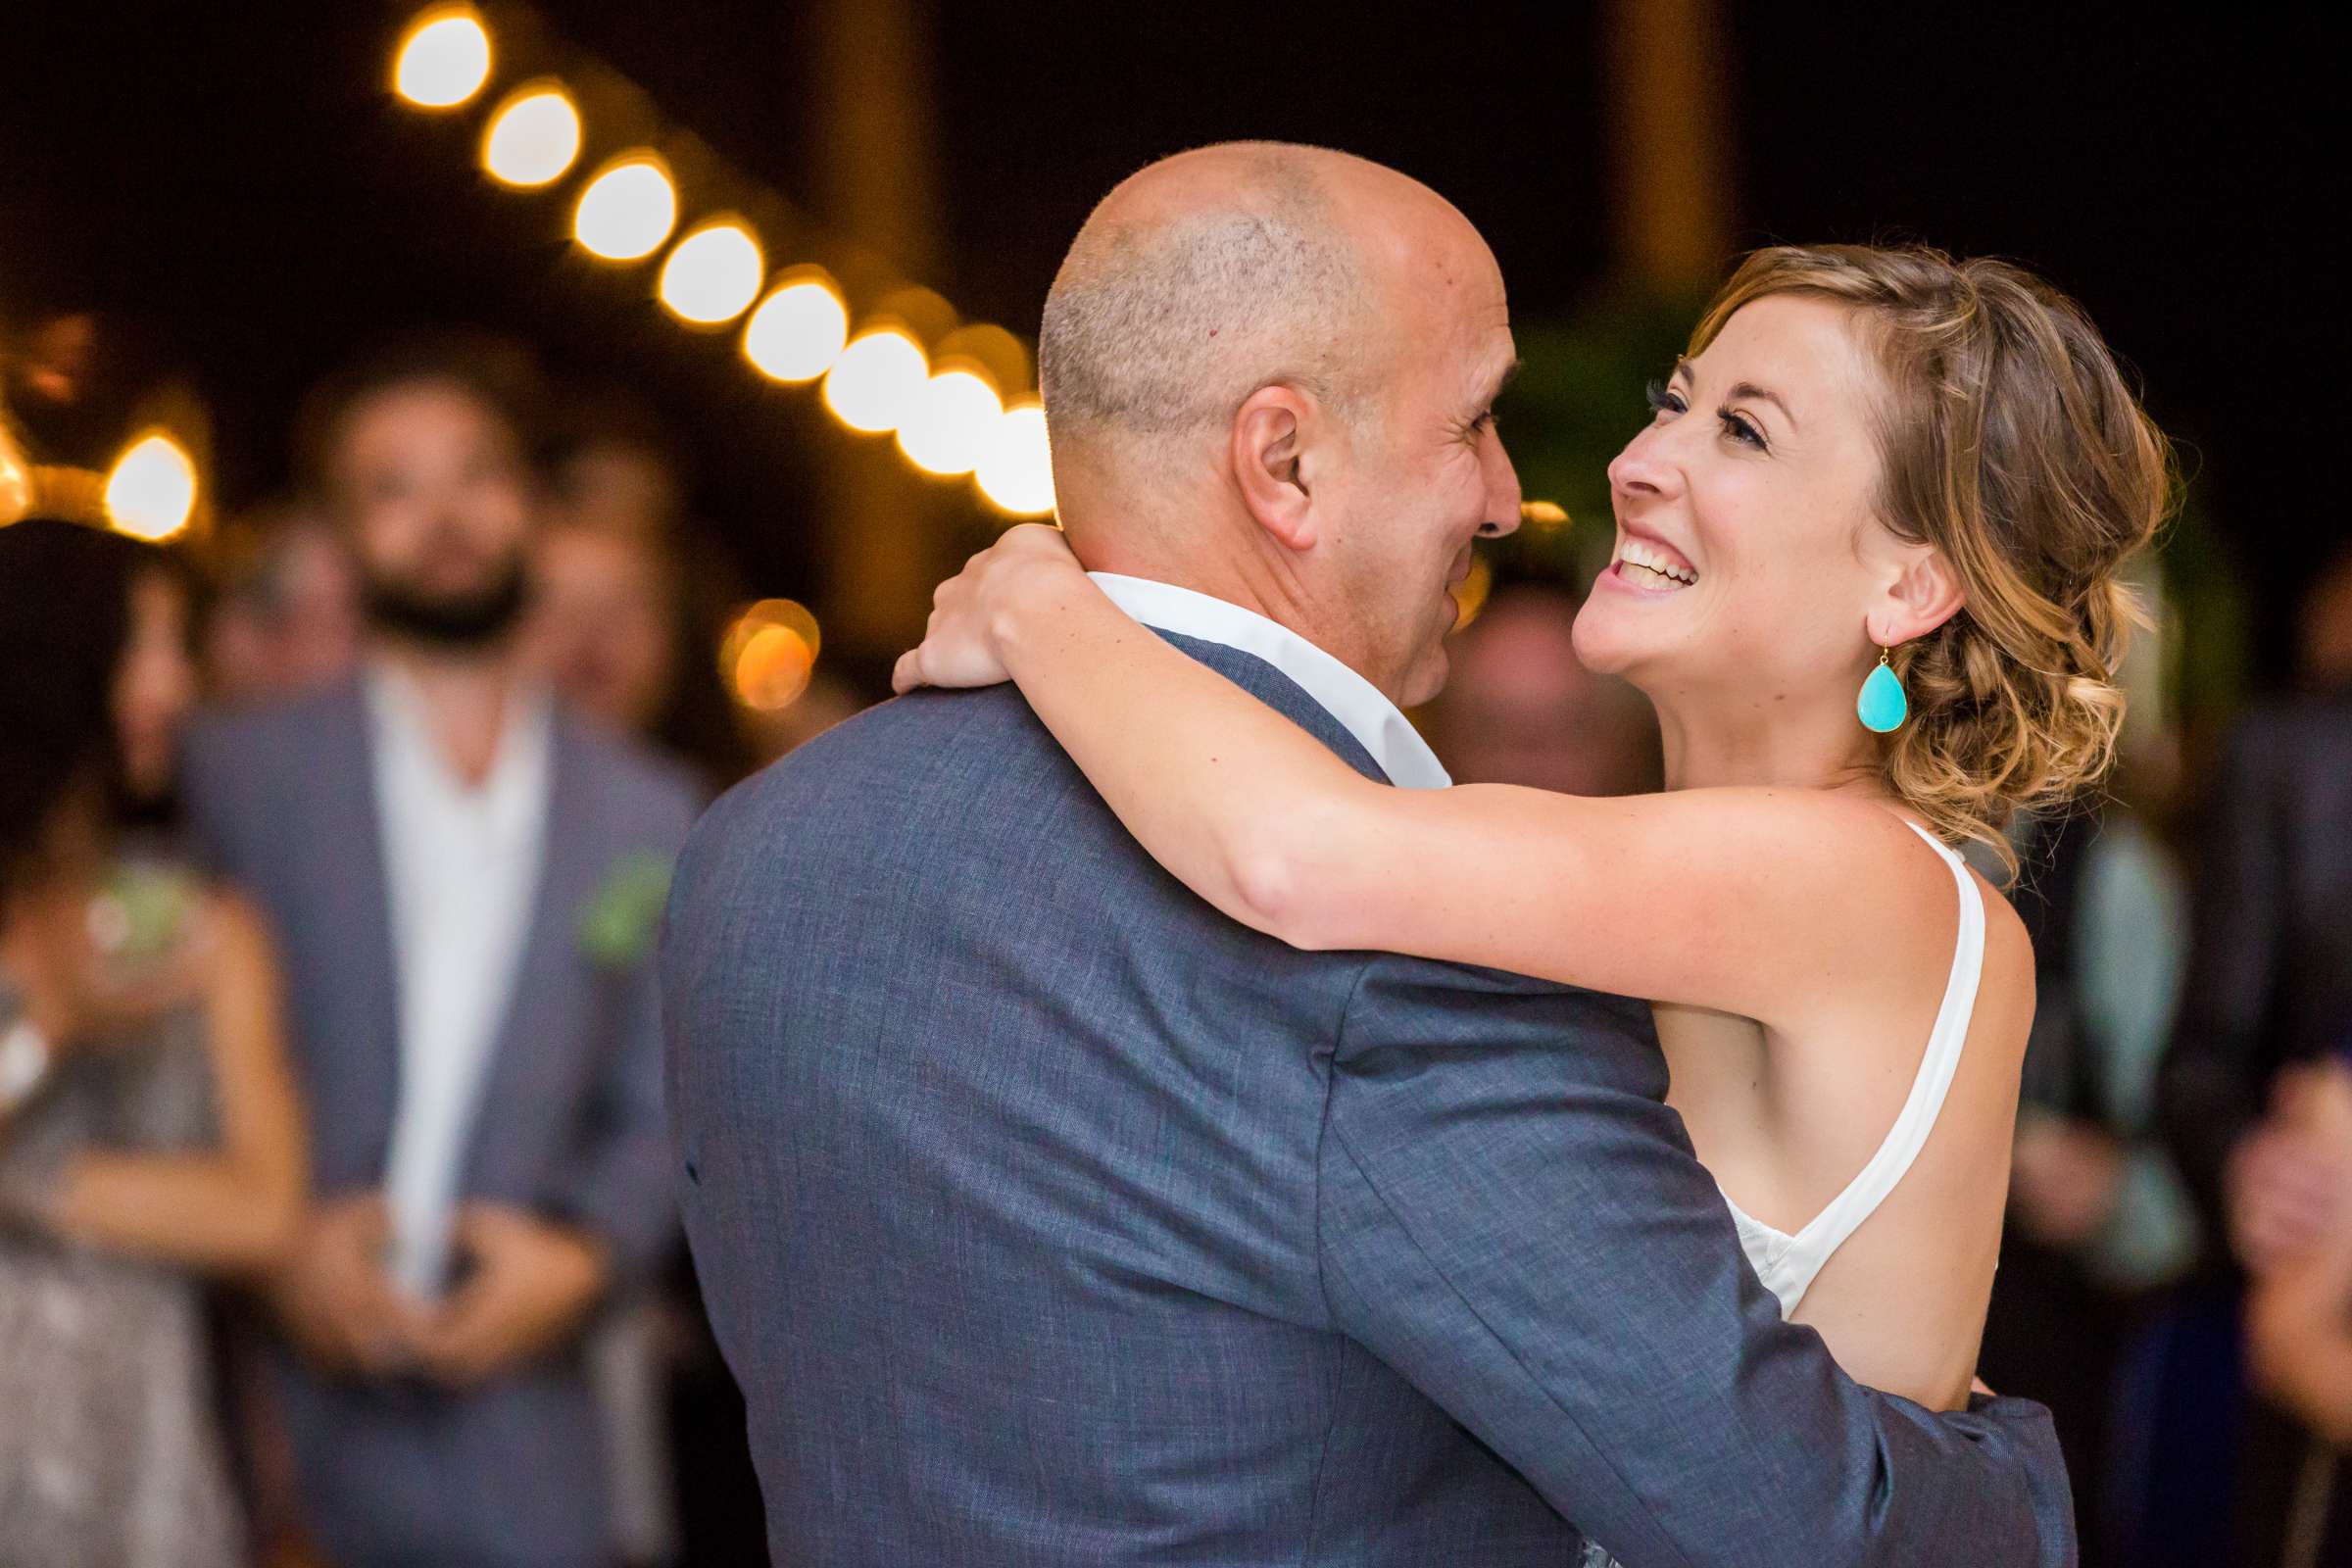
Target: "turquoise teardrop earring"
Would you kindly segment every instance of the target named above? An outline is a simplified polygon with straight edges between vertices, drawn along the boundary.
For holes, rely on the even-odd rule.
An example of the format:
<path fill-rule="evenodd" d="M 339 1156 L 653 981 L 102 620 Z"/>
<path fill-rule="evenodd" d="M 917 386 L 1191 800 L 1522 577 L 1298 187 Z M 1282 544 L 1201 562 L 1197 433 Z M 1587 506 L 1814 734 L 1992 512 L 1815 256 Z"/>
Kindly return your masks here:
<path fill-rule="evenodd" d="M 1908 714 L 1907 695 L 1900 679 L 1892 670 L 1888 662 L 1889 650 L 1883 649 L 1881 662 L 1871 672 L 1862 686 L 1857 703 L 1857 713 L 1860 721 L 1868 730 L 1882 734 L 1892 732 L 1903 724 Z"/>

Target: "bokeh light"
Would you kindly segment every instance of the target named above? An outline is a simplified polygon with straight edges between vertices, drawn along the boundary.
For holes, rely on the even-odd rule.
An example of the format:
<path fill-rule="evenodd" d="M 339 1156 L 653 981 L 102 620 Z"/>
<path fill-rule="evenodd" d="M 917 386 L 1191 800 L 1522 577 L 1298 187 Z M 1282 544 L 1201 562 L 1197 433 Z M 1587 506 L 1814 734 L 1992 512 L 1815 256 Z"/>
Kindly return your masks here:
<path fill-rule="evenodd" d="M 784 382 L 810 381 L 830 369 L 846 346 L 849 321 L 847 308 L 829 284 L 814 278 L 807 278 L 780 286 L 754 313 L 744 334 L 743 351 L 753 365 L 770 378 Z"/>
<path fill-rule="evenodd" d="M 681 318 L 701 325 L 729 321 L 749 308 L 757 296 L 766 269 L 758 240 L 740 223 L 724 221 L 708 224 L 685 237 L 672 251 L 662 270 L 658 291 L 663 304 Z"/>
<path fill-rule="evenodd" d="M 722 641 L 718 662 L 722 679 L 738 703 L 759 712 L 775 712 L 789 707 L 808 689 L 821 646 L 819 627 L 813 615 L 803 606 L 790 600 L 770 599 L 751 605 L 735 618 Z"/>
<path fill-rule="evenodd" d="M 1541 529 L 1548 529 L 1566 526 L 1570 521 L 1570 514 L 1557 503 L 1542 500 L 1524 501 L 1520 510 L 1522 520 L 1525 524 Z"/>
<path fill-rule="evenodd" d="M 948 369 L 932 375 L 918 391 L 897 429 L 897 442 L 904 455 L 920 469 L 937 476 L 953 476 L 971 472 L 1003 416 L 1002 403 L 993 385 L 968 369 Z"/>
<path fill-rule="evenodd" d="M 980 491 L 998 508 L 1016 516 L 1037 516 L 1050 514 L 1054 507 L 1053 475 L 1043 408 L 1032 402 L 1009 408 L 994 424 L 974 471 Z"/>
<path fill-rule="evenodd" d="M 1467 627 L 1480 615 L 1492 594 L 1494 583 L 1492 566 L 1484 555 L 1477 555 L 1473 560 L 1465 579 L 1450 590 L 1457 606 L 1456 630 Z"/>
<path fill-rule="evenodd" d="M 636 261 L 650 255 L 662 245 L 675 225 L 678 206 L 676 188 L 658 158 L 649 152 L 625 155 L 601 172 L 582 193 L 574 215 L 574 233 L 579 243 L 593 254 L 610 261 Z"/>
<path fill-rule="evenodd" d="M 468 7 L 436 7 L 420 16 L 406 34 L 396 56 L 394 86 L 399 95 L 418 107 L 439 109 L 459 106 L 473 97 L 488 79 L 491 67 L 490 38 L 479 17 Z"/>
<path fill-rule="evenodd" d="M 925 352 L 907 334 L 895 328 L 881 328 L 861 334 L 844 349 L 824 378 L 823 397 L 828 407 L 849 427 L 868 434 L 890 431 L 906 416 L 929 376 Z"/>
<path fill-rule="evenodd" d="M 543 85 L 518 90 L 498 110 L 485 132 L 481 153 L 481 165 L 492 176 L 514 187 L 532 188 L 546 185 L 561 176 L 575 161 L 582 145 L 582 123 L 577 110 L 561 86 Z"/>
<path fill-rule="evenodd" d="M 119 457 L 106 482 L 103 501 L 110 523 L 122 533 L 157 543 L 174 537 L 187 526 L 197 496 L 197 475 L 192 458 L 171 437 L 158 431 L 136 441 Z"/>
<path fill-rule="evenodd" d="M 18 520 L 30 510 L 33 498 L 32 474 L 4 423 L 0 423 L 0 526 Z"/>

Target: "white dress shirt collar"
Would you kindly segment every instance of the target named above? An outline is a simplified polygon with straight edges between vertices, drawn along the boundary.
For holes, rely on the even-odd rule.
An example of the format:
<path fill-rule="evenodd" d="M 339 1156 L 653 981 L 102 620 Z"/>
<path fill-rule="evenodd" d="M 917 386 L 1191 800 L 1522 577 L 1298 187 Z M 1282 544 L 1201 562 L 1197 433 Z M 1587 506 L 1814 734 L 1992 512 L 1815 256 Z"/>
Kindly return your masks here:
<path fill-rule="evenodd" d="M 1264 616 L 1224 600 L 1154 580 L 1102 572 L 1088 574 L 1121 610 L 1146 626 L 1229 647 L 1262 660 L 1295 683 L 1347 729 L 1396 786 L 1410 788 L 1446 788 L 1452 782 L 1438 759 L 1402 712 L 1361 674 L 1295 632 Z"/>

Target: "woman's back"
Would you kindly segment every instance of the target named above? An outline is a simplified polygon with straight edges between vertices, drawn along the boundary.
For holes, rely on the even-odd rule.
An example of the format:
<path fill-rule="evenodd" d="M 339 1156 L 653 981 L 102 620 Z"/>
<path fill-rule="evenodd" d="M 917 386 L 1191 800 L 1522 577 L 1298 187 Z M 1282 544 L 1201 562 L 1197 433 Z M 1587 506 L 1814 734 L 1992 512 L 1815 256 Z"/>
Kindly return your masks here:
<path fill-rule="evenodd" d="M 1731 1014 L 1682 1006 L 1657 1007 L 1658 1032 L 1675 1078 L 1671 1100 L 1729 1199 L 1752 1261 L 1792 1321 L 1814 1325 L 1856 1379 L 1940 1408 L 1965 1404 L 1998 1249 L 2020 1067 L 2033 1009 L 2033 954 L 2020 920 L 1990 889 L 1938 847 L 1955 870 L 1937 873 L 1942 904 L 1936 920 L 1888 921 L 1887 975 L 1820 974 L 1817 1005 L 1771 1028 Z M 1887 865 L 1886 877 L 1918 880 L 1918 864 Z"/>

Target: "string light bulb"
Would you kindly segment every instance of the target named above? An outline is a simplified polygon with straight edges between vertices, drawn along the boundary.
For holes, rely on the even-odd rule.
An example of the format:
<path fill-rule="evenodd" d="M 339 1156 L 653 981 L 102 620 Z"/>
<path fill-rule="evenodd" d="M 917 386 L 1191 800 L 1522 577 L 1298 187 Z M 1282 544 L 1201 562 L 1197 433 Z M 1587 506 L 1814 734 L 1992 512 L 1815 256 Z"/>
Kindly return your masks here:
<path fill-rule="evenodd" d="M 934 373 L 915 394 L 896 431 L 900 451 L 919 469 L 936 476 L 955 476 L 972 472 L 1004 414 L 1002 403 L 993 385 L 970 369 L 953 368 Z"/>
<path fill-rule="evenodd" d="M 611 262 L 639 261 L 658 250 L 675 226 L 678 208 L 676 188 L 658 157 L 648 151 L 625 155 L 610 164 L 584 189 L 575 208 L 573 228 L 576 240 L 592 254 Z"/>
<path fill-rule="evenodd" d="M 740 223 L 723 220 L 701 227 L 679 242 L 663 265 L 659 283 L 659 297 L 671 312 L 691 323 L 712 325 L 731 320 L 750 307 L 757 296 L 766 268 L 758 240 Z"/>
<path fill-rule="evenodd" d="M 487 80 L 492 67 L 489 34 L 478 15 L 468 6 L 439 6 L 419 15 L 406 34 L 395 56 L 394 89 L 400 96 L 418 108 L 451 109 L 471 100 Z"/>
<path fill-rule="evenodd" d="M 131 537 L 158 543 L 172 539 L 187 528 L 197 496 L 197 477 L 193 460 L 171 435 L 156 431 L 136 440 L 120 456 L 109 474 L 104 489 L 104 508 L 114 529 Z"/>
<path fill-rule="evenodd" d="M 1050 514 L 1054 507 L 1051 458 L 1043 408 L 1032 401 L 1009 408 L 1000 416 L 989 435 L 975 468 L 975 480 L 983 495 L 1001 511 L 1021 518 Z"/>
<path fill-rule="evenodd" d="M 846 307 L 831 285 L 812 277 L 778 286 L 755 311 L 745 330 L 742 349 L 747 359 L 764 375 L 781 382 L 804 382 L 825 374 L 839 358 L 847 342 L 849 318 Z"/>
<path fill-rule="evenodd" d="M 928 364 L 922 348 L 897 327 L 869 330 L 848 344 L 825 376 L 822 395 L 828 408 L 851 429 L 871 434 L 889 432 L 906 416 L 928 377 Z"/>
<path fill-rule="evenodd" d="M 542 85 L 518 90 L 495 114 L 485 133 L 481 151 L 482 168 L 495 178 L 516 188 L 529 189 L 549 185 L 570 168 L 580 151 L 583 133 L 579 112 L 561 86 Z"/>

